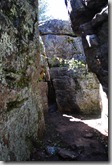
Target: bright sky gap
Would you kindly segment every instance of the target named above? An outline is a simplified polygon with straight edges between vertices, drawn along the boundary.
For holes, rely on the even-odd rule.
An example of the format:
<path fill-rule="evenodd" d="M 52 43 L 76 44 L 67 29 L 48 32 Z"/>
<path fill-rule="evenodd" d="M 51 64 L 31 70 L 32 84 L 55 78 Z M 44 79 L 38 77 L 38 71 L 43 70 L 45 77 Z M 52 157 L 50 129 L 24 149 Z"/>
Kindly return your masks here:
<path fill-rule="evenodd" d="M 47 1 L 48 3 L 48 13 L 47 11 L 46 15 L 51 16 L 52 16 L 52 18 L 56 19 L 69 20 L 69 18 L 68 14 L 64 0 L 49 0 Z"/>

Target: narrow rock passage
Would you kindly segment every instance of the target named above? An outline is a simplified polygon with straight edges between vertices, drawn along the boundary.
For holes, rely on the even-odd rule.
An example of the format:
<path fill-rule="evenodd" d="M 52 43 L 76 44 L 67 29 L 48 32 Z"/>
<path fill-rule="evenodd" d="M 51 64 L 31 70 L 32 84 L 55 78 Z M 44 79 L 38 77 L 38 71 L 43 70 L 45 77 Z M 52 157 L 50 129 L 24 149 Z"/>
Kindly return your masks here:
<path fill-rule="evenodd" d="M 62 114 L 55 109 L 55 105 L 51 105 L 49 112 L 45 115 L 46 130 L 43 139 L 35 144 L 33 151 L 31 155 L 31 161 L 108 161 L 108 145 L 107 147 L 108 136 L 106 136 L 101 133 L 95 129 L 90 127 L 86 124 L 82 122 L 83 117 L 80 115 L 66 114 Z"/>

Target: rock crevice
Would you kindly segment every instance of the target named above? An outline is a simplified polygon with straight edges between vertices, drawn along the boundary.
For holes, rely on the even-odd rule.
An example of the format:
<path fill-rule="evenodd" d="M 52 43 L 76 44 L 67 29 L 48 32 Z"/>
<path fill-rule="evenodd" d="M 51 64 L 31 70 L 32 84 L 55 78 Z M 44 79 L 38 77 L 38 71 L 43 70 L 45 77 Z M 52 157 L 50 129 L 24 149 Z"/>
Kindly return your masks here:
<path fill-rule="evenodd" d="M 99 83 L 96 78 L 94 74 L 88 72 L 86 65 L 86 60 L 82 44 L 82 41 L 80 37 L 70 36 L 73 32 L 71 28 L 70 27 L 70 23 L 69 21 L 51 20 L 45 22 L 41 25 L 39 26 L 39 30 L 44 44 L 48 63 L 49 67 L 50 77 L 50 81 L 52 82 L 52 86 L 54 90 L 54 92 L 52 91 L 55 96 L 55 100 L 57 105 L 57 109 L 62 112 L 69 112 L 78 113 L 76 112 L 87 114 L 95 114 L 100 113 L 99 100 Z"/>
<path fill-rule="evenodd" d="M 83 45 L 87 63 L 88 65 L 88 70 L 96 74 L 98 79 L 101 84 L 100 85 L 100 95 L 102 108 L 102 124 L 105 129 L 106 127 L 107 133 L 108 131 L 108 1 L 106 0 L 94 0 L 96 1 L 90 0 L 85 1 L 81 0 L 65 0 L 65 3 L 67 7 L 71 22 L 71 26 L 75 34 L 79 35 L 82 39 L 82 43 Z"/>

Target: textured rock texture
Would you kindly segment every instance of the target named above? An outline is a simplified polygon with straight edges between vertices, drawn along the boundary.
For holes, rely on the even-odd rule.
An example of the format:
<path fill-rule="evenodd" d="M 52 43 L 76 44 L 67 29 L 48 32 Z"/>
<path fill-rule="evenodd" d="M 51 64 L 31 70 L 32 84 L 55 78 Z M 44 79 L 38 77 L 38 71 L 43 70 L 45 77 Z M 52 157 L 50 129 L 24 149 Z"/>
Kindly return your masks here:
<path fill-rule="evenodd" d="M 67 6 L 71 21 L 72 28 L 75 34 L 80 36 L 82 37 L 82 41 L 84 48 L 85 53 L 89 69 L 96 74 L 100 82 L 103 86 L 104 91 L 107 93 L 108 93 L 108 5 L 108 1 L 106 0 L 94 0 L 96 1 L 88 0 L 85 1 L 81 0 L 65 0 L 65 2 Z"/>
<path fill-rule="evenodd" d="M 93 73 L 89 73 L 85 74 L 84 70 L 80 70 L 79 68 L 75 74 L 72 69 L 70 72 L 67 67 L 63 67 L 59 68 L 55 67 L 53 68 L 51 68 L 50 71 L 51 78 L 53 82 L 54 87 L 56 96 L 56 100 L 58 108 L 59 111 L 64 112 L 72 112 L 76 113 L 78 112 L 84 114 L 89 114 L 87 115 L 94 114 L 100 114 L 100 110 L 99 91 L 99 85 L 98 80 L 94 74 Z"/>
<path fill-rule="evenodd" d="M 46 21 L 40 24 L 39 27 L 40 34 L 44 35 L 49 34 L 54 34 L 63 35 L 61 34 L 75 36 L 74 32 L 73 32 L 70 24 L 68 24 L 68 22 L 71 23 L 68 21 L 59 20 L 55 19 L 51 19 L 51 20 Z"/>
<path fill-rule="evenodd" d="M 71 25 L 73 30 L 75 34 L 82 37 L 82 41 L 87 62 L 89 69 L 90 70 L 96 74 L 100 82 L 103 87 L 104 88 L 100 87 L 101 106 L 102 112 L 102 124 L 106 129 L 108 132 L 108 1 L 106 0 L 94 0 L 96 1 L 90 0 L 85 0 L 87 1 L 81 0 L 65 0 L 65 4 L 66 4 L 71 21 Z"/>
<path fill-rule="evenodd" d="M 47 82 L 43 81 L 41 81 L 40 83 L 39 81 L 39 86 L 41 99 L 43 110 L 44 113 L 48 112 L 48 86 Z"/>
<path fill-rule="evenodd" d="M 40 46 L 40 76 L 38 77 L 38 81 L 40 92 L 41 102 L 42 100 L 43 111 L 44 113 L 48 112 L 48 83 L 46 83 L 50 81 L 50 76 L 49 69 L 48 65 L 47 58 L 45 50 L 45 47 L 41 37 L 39 37 L 40 44 L 39 48 Z"/>
<path fill-rule="evenodd" d="M 39 42 L 37 21 L 37 0 L 33 1 L 25 0 L 27 1 L 19 0 L 1 0 L 0 3 L 0 161 L 24 161 L 29 159 L 32 148 L 32 142 L 39 139 L 42 136 L 44 128 L 44 124 L 43 109 L 41 101 L 38 79 L 40 75 L 40 61 Z"/>
<path fill-rule="evenodd" d="M 71 28 L 70 27 L 70 22 L 68 21 L 56 20 L 45 21 L 42 25 L 39 26 L 39 30 L 43 40 L 45 47 L 48 62 L 50 69 L 50 74 L 51 82 L 54 88 L 54 93 L 52 94 L 52 91 L 50 94 L 55 95 L 55 99 L 57 104 L 58 110 L 62 112 L 71 112 L 69 111 L 77 112 L 77 111 L 81 112 L 85 114 L 94 114 L 98 113 L 100 108 L 99 105 L 99 84 L 94 74 L 90 73 L 87 72 L 86 64 L 86 60 L 82 44 L 82 41 L 80 37 L 75 37 Z"/>

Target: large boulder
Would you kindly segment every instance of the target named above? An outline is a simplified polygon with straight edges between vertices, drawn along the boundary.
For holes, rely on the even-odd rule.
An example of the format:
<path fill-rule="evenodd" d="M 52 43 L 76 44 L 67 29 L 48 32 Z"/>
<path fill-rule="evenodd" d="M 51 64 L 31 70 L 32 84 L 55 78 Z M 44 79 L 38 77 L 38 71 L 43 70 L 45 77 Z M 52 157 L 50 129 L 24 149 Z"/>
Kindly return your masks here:
<path fill-rule="evenodd" d="M 46 54 L 48 62 L 50 69 L 50 78 L 53 86 L 54 92 L 56 99 L 57 107 L 59 111 L 64 112 L 70 111 L 74 112 L 78 112 L 86 114 L 94 114 L 99 113 L 99 83 L 96 78 L 94 74 L 90 73 L 88 73 L 86 65 L 86 60 L 83 48 L 82 43 L 81 37 L 76 37 L 70 34 L 72 34 L 73 33 L 70 27 L 70 23 L 69 21 L 51 20 L 45 22 L 41 25 L 39 26 L 39 30 L 41 34 L 43 42 L 45 46 Z"/>
<path fill-rule="evenodd" d="M 0 3 L 0 161 L 22 161 L 29 160 L 31 151 L 33 146 L 33 142 L 38 140 L 43 134 L 44 128 L 45 130 L 43 111 L 41 99 L 40 94 L 38 79 L 40 75 L 40 61 L 39 44 L 37 14 L 37 0 L 33 1 L 25 0 L 27 1 L 19 0 L 1 0 Z"/>
<path fill-rule="evenodd" d="M 89 115 L 96 115 L 100 114 L 100 108 L 99 87 L 99 83 L 97 77 L 92 73 L 85 73 L 84 70 L 82 72 L 79 68 L 75 74 L 73 70 L 68 70 L 68 68 L 66 67 L 57 68 L 59 67 L 53 67 L 55 68 L 50 69 L 50 72 L 51 78 L 53 82 L 54 87 L 56 96 L 56 101 L 58 109 L 58 110 L 62 112 L 62 113 L 67 112 L 79 113 Z"/>

